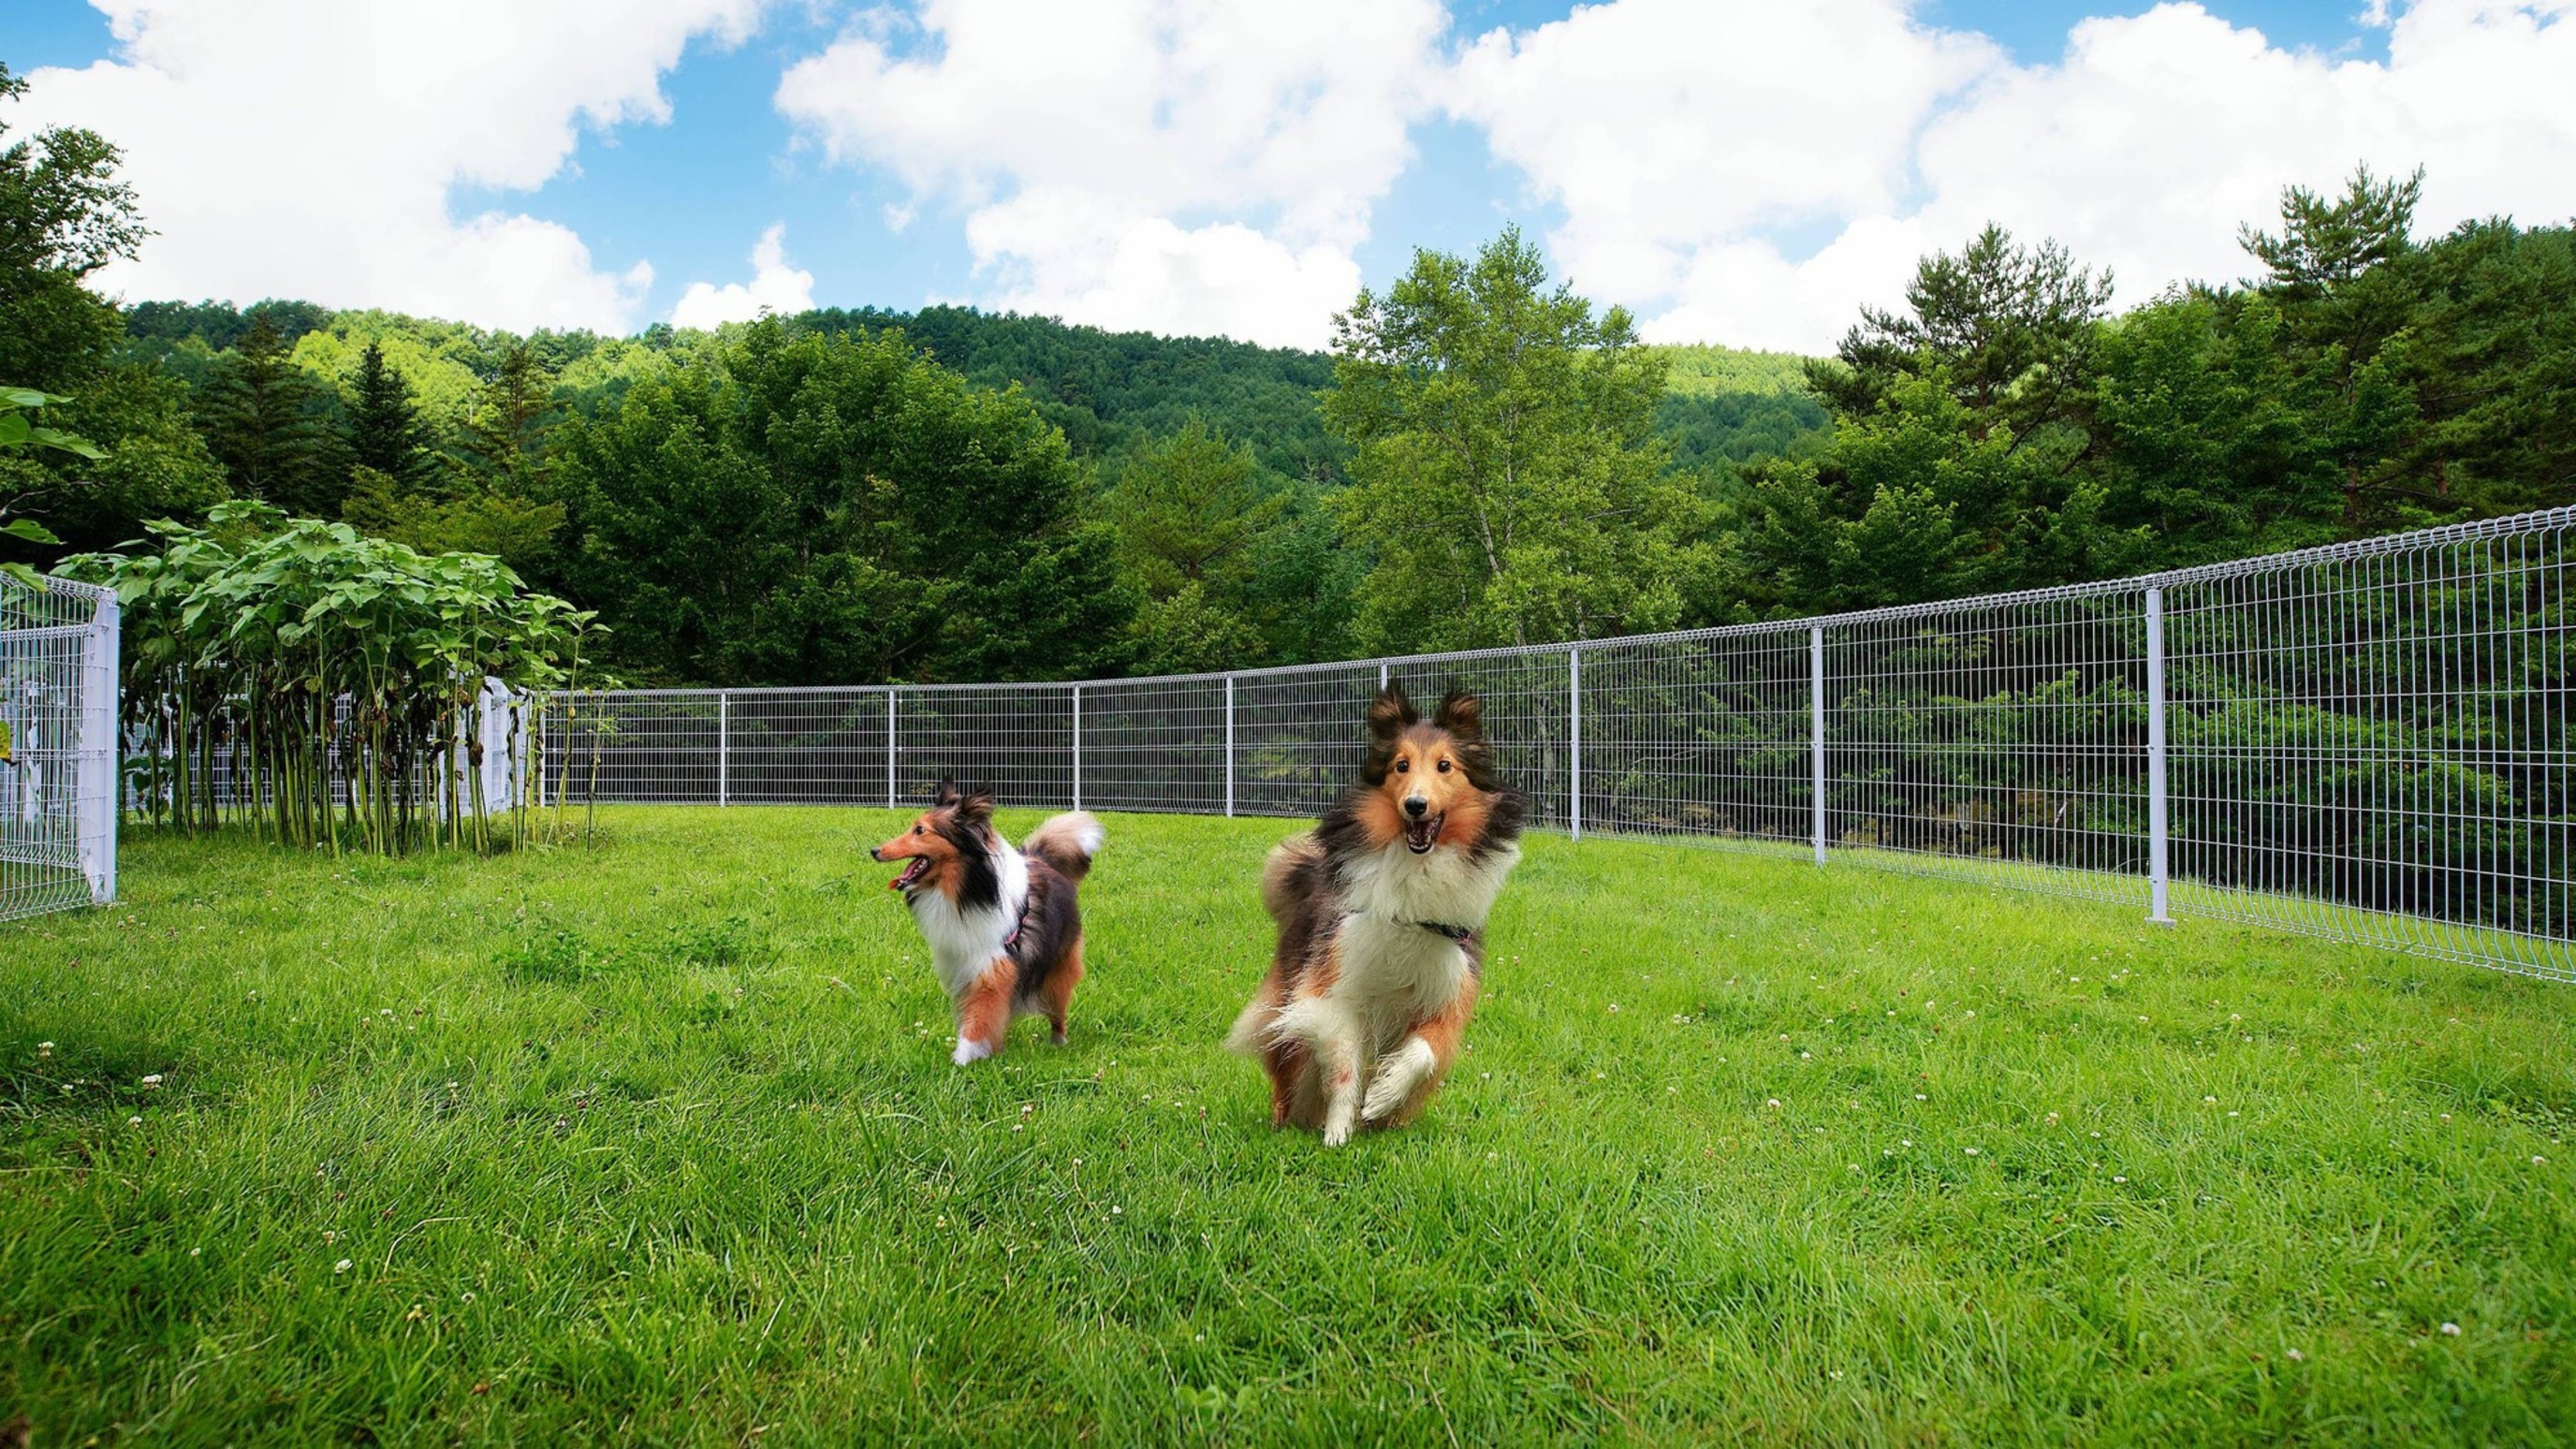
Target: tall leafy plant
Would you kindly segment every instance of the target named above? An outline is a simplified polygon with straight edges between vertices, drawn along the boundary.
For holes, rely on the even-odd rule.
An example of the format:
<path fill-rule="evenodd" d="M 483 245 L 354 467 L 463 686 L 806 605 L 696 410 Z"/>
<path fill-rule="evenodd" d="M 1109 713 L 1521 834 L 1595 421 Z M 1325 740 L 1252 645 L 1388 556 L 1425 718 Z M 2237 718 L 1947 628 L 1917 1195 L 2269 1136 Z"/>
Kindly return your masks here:
<path fill-rule="evenodd" d="M 156 523 L 149 551 L 76 556 L 61 571 L 116 587 L 126 612 L 125 693 L 128 731 L 138 747 L 137 795 L 147 816 L 195 830 L 239 822 L 284 845 L 397 854 L 427 845 L 487 850 L 525 838 L 531 824 L 529 790 L 517 791 L 507 831 L 497 829 L 482 787 L 485 744 L 474 718 L 488 680 L 537 701 L 573 684 L 581 638 L 596 629 L 592 615 L 526 588 L 499 560 L 476 554 L 427 555 L 332 522 L 291 518 L 263 502 L 220 504 L 202 528 Z M 542 776 L 533 738 L 513 741 L 515 774 L 533 787 Z"/>

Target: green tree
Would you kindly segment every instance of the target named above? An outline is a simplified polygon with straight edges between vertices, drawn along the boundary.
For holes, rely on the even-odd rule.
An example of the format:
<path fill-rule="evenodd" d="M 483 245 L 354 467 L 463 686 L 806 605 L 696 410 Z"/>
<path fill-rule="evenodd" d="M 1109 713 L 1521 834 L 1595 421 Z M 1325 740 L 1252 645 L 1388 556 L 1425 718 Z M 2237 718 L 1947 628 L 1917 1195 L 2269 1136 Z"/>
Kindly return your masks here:
<path fill-rule="evenodd" d="M 118 364 L 93 373 L 78 395 L 49 406 L 46 414 L 59 428 L 98 441 L 98 453 L 86 456 L 60 452 L 16 454 L 0 466 L 0 495 L 16 495 L 27 514 L 41 517 L 69 550 L 84 551 L 112 548 L 138 536 L 145 521 L 162 518 L 194 521 L 229 495 L 223 475 L 188 417 L 185 388 L 175 380 L 147 368 Z"/>
<path fill-rule="evenodd" d="M 2521 228 L 2503 220 L 2479 220 L 2409 252 L 2392 265 L 2413 298 L 2403 331 L 2378 356 L 2421 409 L 2421 425 L 2405 443 L 2400 460 L 2411 506 L 2435 516 L 2503 514 L 2576 502 L 2576 227 Z"/>
<path fill-rule="evenodd" d="M 119 332 L 115 309 L 87 289 L 84 279 L 114 259 L 132 257 L 149 230 L 142 224 L 131 188 L 114 177 L 120 151 L 98 134 L 77 128 L 50 128 L 30 138 L 9 141 L 5 121 L 0 126 L 0 221 L 0 378 L 22 388 L 70 392 L 103 363 Z M 23 95 L 27 83 L 0 64 L 0 104 Z"/>
<path fill-rule="evenodd" d="M 545 423 L 553 404 L 554 379 L 533 345 L 521 340 L 506 348 L 466 427 L 466 453 L 485 490 L 522 498 L 535 497 L 545 466 Z"/>
<path fill-rule="evenodd" d="M 25 500 L 11 493 L 9 485 L 16 480 L 10 465 L 20 462 L 20 454 L 42 450 L 65 453 L 94 460 L 104 456 L 88 439 L 36 420 L 43 407 L 68 400 L 39 390 L 0 385 L 0 544 L 47 546 L 58 545 L 63 541 L 42 524 L 18 513 Z M 36 571 L 21 561 L 0 561 L 0 569 L 32 587 L 37 583 Z"/>
<path fill-rule="evenodd" d="M 1283 489 L 1265 488 L 1255 456 L 1193 418 L 1179 433 L 1151 444 L 1124 461 L 1104 501 L 1106 518 L 1117 538 L 1122 569 L 1143 600 L 1134 623 L 1140 669 L 1150 673 L 1192 672 L 1270 663 L 1270 645 L 1251 615 L 1246 592 L 1258 561 L 1256 545 L 1284 514 L 1292 501 Z"/>
<path fill-rule="evenodd" d="M 1667 445 L 1654 431 L 1654 410 L 1666 383 L 1663 357 L 1639 346 L 1629 314 L 1616 306 L 1596 317 L 1589 302 L 1549 280 L 1536 248 L 1510 229 L 1470 261 L 1425 250 L 1383 297 L 1365 291 L 1336 322 L 1335 386 L 1324 397 L 1325 418 L 1352 447 L 1355 484 L 1336 500 L 1347 540 L 1374 559 L 1361 590 L 1361 639 L 1382 648 L 1451 647 L 1599 636 L 1675 624 L 1706 554 L 1690 542 L 1705 517 L 1696 495 L 1666 475 Z"/>
<path fill-rule="evenodd" d="M 545 364 L 529 341 L 508 343 L 464 426 L 465 466 L 449 476 L 428 459 L 428 426 L 414 409 L 410 434 L 416 471 L 406 478 L 367 460 L 370 449 L 361 444 L 342 518 L 364 531 L 428 553 L 465 552 L 493 554 L 522 574 L 544 577 L 558 571 L 556 540 L 569 513 L 564 502 L 542 496 L 546 487 L 545 424 L 552 388 Z M 372 344 L 361 358 L 359 406 L 352 409 L 353 434 L 363 437 L 370 372 L 397 376 Z M 375 409 L 380 431 L 399 441 L 402 398 L 389 397 Z M 395 391 L 379 383 L 374 390 L 387 395 Z M 374 449 L 379 458 L 399 447 Z"/>
<path fill-rule="evenodd" d="M 1888 406 L 1901 380 L 1939 368 L 1955 398 L 1972 412 L 1977 429 L 2004 427 L 2027 439 L 2049 424 L 2063 421 L 2091 371 L 2089 353 L 2112 292 L 2112 277 L 2077 265 L 2054 240 L 2032 248 L 2017 246 L 2004 228 L 1990 224 L 1955 256 L 1939 252 L 1920 261 L 1902 312 L 1864 307 L 1861 323 L 1846 334 L 1834 361 L 1809 364 L 1809 384 L 1839 417 L 1863 417 Z"/>
<path fill-rule="evenodd" d="M 1169 596 L 1191 581 L 1226 589 L 1241 580 L 1253 542 L 1286 508 L 1286 497 L 1265 493 L 1258 480 L 1258 466 L 1249 448 L 1238 447 L 1194 417 L 1180 432 L 1149 446 L 1121 470 L 1108 499 L 1108 516 L 1118 532 L 1122 555 L 1139 584 L 1156 597 Z"/>
<path fill-rule="evenodd" d="M 988 393 L 918 356 L 899 334 L 821 337 L 769 318 L 633 384 L 615 410 L 566 422 L 555 449 L 556 481 L 579 542 L 562 564 L 567 585 L 617 628 L 618 662 L 641 678 L 719 683 L 861 683 L 900 679 L 1080 678 L 1124 667 L 1132 602 L 1118 583 L 1112 536 L 1077 517 L 1079 475 L 1062 439 L 1019 392 Z"/>
<path fill-rule="evenodd" d="M 0 123 L 0 301 L 0 376 L 29 396 L 46 396 L 45 417 L 52 432 L 93 440 L 79 449 L 15 447 L 0 455 L 0 501 L 51 543 L 20 533 L 21 552 L 48 553 L 60 546 L 95 548 L 132 538 L 148 516 L 194 517 L 223 496 L 222 480 L 181 412 L 182 389 L 151 371 L 114 363 L 120 324 L 114 307 L 87 289 L 86 278 L 116 258 L 131 258 L 146 235 L 131 189 L 116 178 L 118 149 L 92 131 L 56 127 L 12 142 Z M 0 105 L 22 94 L 26 85 L 0 64 Z M 36 404 L 11 413 L 24 425 Z"/>
<path fill-rule="evenodd" d="M 347 406 L 349 459 L 353 466 L 370 469 L 392 481 L 399 491 L 430 491 L 438 484 L 439 464 L 433 454 L 431 433 L 422 418 L 409 381 L 385 359 L 380 343 L 370 341 L 361 353 Z"/>
<path fill-rule="evenodd" d="M 2332 199 L 2295 185 L 2284 189 L 2280 206 L 2281 231 L 2276 235 L 2247 224 L 2239 228 L 2239 244 L 2267 267 L 2264 289 L 2296 302 L 2323 300 L 2346 288 L 2374 268 L 2411 251 L 2410 231 L 2424 176 L 2420 167 L 2404 181 L 2375 178 L 2366 164 L 2357 167 L 2340 198 Z"/>
<path fill-rule="evenodd" d="M 236 349 L 218 365 L 197 401 L 198 426 L 236 494 L 270 502 L 292 513 L 313 516 L 336 516 L 348 474 L 320 387 L 291 359 L 280 335 L 263 316 L 246 331 Z"/>

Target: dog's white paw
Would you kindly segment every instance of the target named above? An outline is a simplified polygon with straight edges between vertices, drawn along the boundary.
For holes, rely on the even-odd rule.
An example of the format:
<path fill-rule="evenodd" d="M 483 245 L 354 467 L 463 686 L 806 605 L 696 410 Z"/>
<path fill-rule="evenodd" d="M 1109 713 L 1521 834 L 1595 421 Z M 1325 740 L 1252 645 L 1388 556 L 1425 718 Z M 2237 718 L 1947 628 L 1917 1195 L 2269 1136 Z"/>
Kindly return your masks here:
<path fill-rule="evenodd" d="M 991 1045 L 960 1037 L 952 1055 L 953 1063 L 960 1066 L 968 1065 L 994 1055 L 995 1050 Z"/>
<path fill-rule="evenodd" d="M 1322 1132 L 1322 1143 L 1327 1147 L 1337 1147 L 1347 1144 L 1352 1132 L 1352 1124 L 1346 1120 L 1331 1120 L 1326 1123 Z"/>
<path fill-rule="evenodd" d="M 1436 1062 L 1427 1043 L 1416 1037 L 1382 1060 L 1374 1074 L 1362 1107 L 1362 1118 L 1372 1122 L 1380 1120 L 1400 1109 L 1435 1068 Z"/>

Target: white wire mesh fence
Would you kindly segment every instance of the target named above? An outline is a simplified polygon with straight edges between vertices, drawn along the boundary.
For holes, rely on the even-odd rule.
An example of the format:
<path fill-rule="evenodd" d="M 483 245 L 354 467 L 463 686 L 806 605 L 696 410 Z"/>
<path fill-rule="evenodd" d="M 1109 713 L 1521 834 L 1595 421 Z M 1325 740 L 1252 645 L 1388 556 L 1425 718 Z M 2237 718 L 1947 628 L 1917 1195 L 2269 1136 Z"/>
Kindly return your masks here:
<path fill-rule="evenodd" d="M 118 604 L 111 590 L 50 578 L 33 585 L 0 572 L 0 921 L 114 899 L 116 888 Z"/>
<path fill-rule="evenodd" d="M 587 692 L 541 712 L 550 789 L 575 802 L 909 804 L 942 775 L 993 785 L 1005 805 L 1271 816 L 1310 816 L 1347 785 L 1360 761 L 1365 706 L 1387 678 L 1427 701 L 1454 687 L 1479 692 L 1502 766 L 1543 828 L 1703 840 L 2140 904 L 2155 920 L 2186 911 L 2576 981 L 2576 768 L 2566 723 L 2576 659 L 2563 579 L 2573 508 L 2142 578 L 1821 618 L 1584 643 L 1177 677 L 1063 684 Z"/>

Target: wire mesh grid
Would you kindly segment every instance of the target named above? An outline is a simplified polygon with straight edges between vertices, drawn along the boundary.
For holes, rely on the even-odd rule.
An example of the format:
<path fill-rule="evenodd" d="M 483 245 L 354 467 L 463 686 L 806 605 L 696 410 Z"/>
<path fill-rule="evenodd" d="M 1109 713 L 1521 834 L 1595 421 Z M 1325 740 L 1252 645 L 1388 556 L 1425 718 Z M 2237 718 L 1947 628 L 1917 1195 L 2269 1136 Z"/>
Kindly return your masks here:
<path fill-rule="evenodd" d="M 1745 629 L 1630 643 L 1587 644 L 1574 652 L 1573 671 L 1581 676 L 1579 826 L 1594 831 L 1701 838 L 1728 845 L 1813 845 L 1812 717 L 1814 700 L 1809 629 L 1804 625 Z"/>
<path fill-rule="evenodd" d="M 1893 852 L 1895 867 L 2068 894 L 2137 900 L 2148 865 L 2144 590 L 2132 585 L 2083 594 L 1988 600 L 1859 617 L 1822 627 L 1826 845 Z"/>
<path fill-rule="evenodd" d="M 719 697 L 718 793 L 719 803 L 881 805 L 887 800 L 887 726 L 892 692 L 883 688 L 732 691 Z"/>
<path fill-rule="evenodd" d="M 2568 708 L 2572 665 L 2565 582 L 2567 519 L 2511 533 L 2450 532 L 2359 556 L 2322 555 L 2279 570 L 2221 573 L 2167 589 L 2176 906 L 2180 909 L 2561 979 L 2576 979 L 2571 888 L 2576 862 Z"/>
<path fill-rule="evenodd" d="M 117 757 L 114 738 L 118 614 L 112 592 L 49 578 L 36 587 L 0 573 L 0 920 L 114 899 Z"/>
<path fill-rule="evenodd" d="M 1073 795 L 1087 808 L 1166 813 L 1223 813 L 1226 806 L 1226 680 L 1221 675 L 1106 682 L 1078 686 L 1073 704 L 1079 731 L 1079 775 Z"/>
<path fill-rule="evenodd" d="M 1671 635 L 1204 675 L 1065 684 L 583 694 L 542 712 L 551 778 L 575 801 L 909 803 L 943 775 L 994 786 L 1005 805 L 1310 817 L 1350 785 L 1365 752 L 1365 710 L 1385 682 L 1399 682 L 1428 714 L 1449 689 L 1476 692 L 1501 767 L 1541 828 L 1675 838 L 1829 858 L 2250 922 L 2576 980 L 2576 769 L 2566 724 L 2576 644 L 2566 615 L 2567 509 L 2136 579 Z"/>

